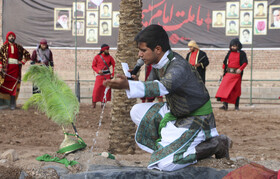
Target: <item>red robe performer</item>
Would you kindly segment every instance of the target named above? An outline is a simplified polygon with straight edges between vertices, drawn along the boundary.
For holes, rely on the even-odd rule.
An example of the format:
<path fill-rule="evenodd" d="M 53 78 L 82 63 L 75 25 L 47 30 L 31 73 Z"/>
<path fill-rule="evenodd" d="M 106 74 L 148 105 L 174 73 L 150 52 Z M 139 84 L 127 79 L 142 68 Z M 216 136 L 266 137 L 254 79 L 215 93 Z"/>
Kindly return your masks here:
<path fill-rule="evenodd" d="M 10 106 L 12 110 L 15 109 L 16 105 L 16 96 L 18 96 L 20 86 L 21 74 L 21 67 L 28 61 L 26 60 L 30 60 L 30 55 L 28 51 L 24 49 L 21 45 L 14 43 L 16 37 L 15 33 L 11 32 L 8 32 L 6 36 L 6 40 L 0 50 L 0 98 L 5 99 L 10 99 Z"/>
<path fill-rule="evenodd" d="M 230 43 L 230 50 L 225 58 L 224 62 L 223 63 L 224 75 L 222 81 L 218 90 L 216 94 L 216 98 L 219 100 L 224 102 L 222 107 L 219 109 L 227 110 L 228 108 L 228 103 L 236 104 L 235 105 L 235 110 L 239 110 L 239 101 L 241 94 L 241 84 L 243 72 L 244 68 L 247 66 L 248 62 L 247 57 L 245 52 L 240 49 L 242 49 L 242 45 L 239 40 L 240 39 L 233 39 Z"/>
<path fill-rule="evenodd" d="M 92 100 L 93 108 L 97 107 L 96 106 L 96 102 L 101 102 L 101 107 L 103 107 L 103 104 L 107 101 L 111 101 L 111 89 L 109 89 L 106 95 L 106 101 L 104 101 L 104 92 L 106 87 L 104 86 L 103 85 L 103 81 L 107 79 L 113 78 L 114 74 L 115 62 L 112 56 L 110 56 L 109 51 L 109 47 L 107 44 L 103 44 L 101 47 L 100 53 L 94 57 L 92 64 L 92 68 L 97 74 L 94 87 L 92 96 Z M 109 68 L 112 66 L 113 72 L 111 73 Z"/>

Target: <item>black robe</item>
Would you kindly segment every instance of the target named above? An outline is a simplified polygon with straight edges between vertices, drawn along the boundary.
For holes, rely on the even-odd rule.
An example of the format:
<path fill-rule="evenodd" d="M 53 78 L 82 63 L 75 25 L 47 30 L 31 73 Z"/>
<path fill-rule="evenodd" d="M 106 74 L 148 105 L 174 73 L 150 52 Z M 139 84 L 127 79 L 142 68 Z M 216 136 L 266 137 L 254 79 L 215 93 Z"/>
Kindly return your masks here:
<path fill-rule="evenodd" d="M 198 57 L 196 63 L 196 64 L 201 63 L 201 66 L 197 67 L 196 69 L 200 75 L 201 78 L 204 84 L 205 84 L 205 76 L 206 68 L 209 64 L 209 61 L 207 55 L 204 51 L 199 50 L 198 53 Z M 189 52 L 186 57 L 186 60 L 189 61 L 191 52 Z"/>

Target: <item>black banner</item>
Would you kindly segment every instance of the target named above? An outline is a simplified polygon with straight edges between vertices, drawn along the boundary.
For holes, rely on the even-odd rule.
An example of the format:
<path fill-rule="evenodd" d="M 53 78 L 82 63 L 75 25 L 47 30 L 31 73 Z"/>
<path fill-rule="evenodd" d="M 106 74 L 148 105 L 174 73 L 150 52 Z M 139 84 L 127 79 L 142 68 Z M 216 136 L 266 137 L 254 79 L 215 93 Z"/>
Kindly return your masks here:
<path fill-rule="evenodd" d="M 271 47 L 279 47 L 280 37 L 280 0 L 265 0 L 261 1 L 245 0 L 232 1 L 218 0 L 153 0 L 143 0 L 142 19 L 143 28 L 153 23 L 162 25 L 169 34 L 172 47 L 181 48 L 185 48 L 189 40 L 195 40 L 202 47 L 217 47 L 227 48 L 230 40 L 237 37 L 241 40 L 245 47 L 251 47 L 252 43 L 254 47 L 268 48 Z M 16 33 L 17 37 L 16 42 L 25 46 L 36 46 L 41 38 L 46 38 L 51 46 L 56 47 L 75 47 L 75 40 L 77 37 L 77 47 L 100 47 L 101 44 L 106 43 L 113 47 L 117 46 L 118 31 L 119 9 L 120 0 L 78 0 L 62 0 L 5 0 L 3 3 L 3 33 L 2 35 L 4 42 L 7 31 L 12 31 Z M 97 7 L 98 2 L 103 2 Z"/>

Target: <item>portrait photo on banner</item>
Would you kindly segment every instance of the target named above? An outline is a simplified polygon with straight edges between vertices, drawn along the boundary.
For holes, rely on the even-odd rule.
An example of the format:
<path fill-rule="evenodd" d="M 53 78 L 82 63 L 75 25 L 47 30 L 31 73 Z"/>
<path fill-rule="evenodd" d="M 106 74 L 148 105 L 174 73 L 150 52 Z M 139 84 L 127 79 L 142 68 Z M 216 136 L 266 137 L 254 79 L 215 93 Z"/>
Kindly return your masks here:
<path fill-rule="evenodd" d="M 87 11 L 86 22 L 87 22 L 87 26 L 90 27 L 97 27 L 98 25 L 98 11 Z"/>
<path fill-rule="evenodd" d="M 100 18 L 112 18 L 112 3 L 102 3 L 100 6 Z"/>
<path fill-rule="evenodd" d="M 213 18 L 212 23 L 212 27 L 215 28 L 224 28 L 225 26 L 225 11 L 213 11 L 212 14 L 212 20 Z"/>
<path fill-rule="evenodd" d="M 112 20 L 100 20 L 99 33 L 100 36 L 111 36 L 112 34 Z"/>
<path fill-rule="evenodd" d="M 76 18 L 77 15 L 77 18 L 84 18 L 85 16 L 85 3 L 83 2 L 76 2 L 78 3 L 73 2 L 73 18 Z"/>
<path fill-rule="evenodd" d="M 227 2 L 226 11 L 227 18 L 239 18 L 239 2 Z"/>
<path fill-rule="evenodd" d="M 253 0 L 240 0 L 240 9 L 253 9 Z"/>
<path fill-rule="evenodd" d="M 84 31 L 85 27 L 84 20 L 73 20 L 72 29 L 72 35 L 75 36 L 76 34 L 76 28 L 77 30 L 77 36 L 84 36 Z"/>
<path fill-rule="evenodd" d="M 240 36 L 239 38 L 241 43 L 244 44 L 252 44 L 252 34 L 253 36 L 252 32 L 252 28 L 240 28 Z"/>
<path fill-rule="evenodd" d="M 71 8 L 54 8 L 54 30 L 71 30 Z"/>
<path fill-rule="evenodd" d="M 243 10 L 241 11 L 240 12 L 240 27 L 252 27 L 253 13 L 252 11 L 248 10 Z"/>
<path fill-rule="evenodd" d="M 113 11 L 113 26 L 114 28 L 118 28 L 119 26 L 119 18 L 120 14 L 119 11 Z"/>
<path fill-rule="evenodd" d="M 226 22 L 226 36 L 238 36 L 239 34 L 239 20 L 237 19 L 227 19 Z"/>
<path fill-rule="evenodd" d="M 98 6 L 92 1 L 94 0 L 87 0 L 86 2 L 86 6 L 87 10 L 98 10 Z"/>
<path fill-rule="evenodd" d="M 267 19 L 254 19 L 254 35 L 267 35 Z"/>
<path fill-rule="evenodd" d="M 269 29 L 280 29 L 280 5 L 271 5 L 269 8 Z"/>
<path fill-rule="evenodd" d="M 267 1 L 255 1 L 254 4 L 254 17 L 257 18 L 267 18 L 268 5 Z"/>
<path fill-rule="evenodd" d="M 97 44 L 98 42 L 98 28 L 86 28 L 86 43 L 90 43 Z"/>

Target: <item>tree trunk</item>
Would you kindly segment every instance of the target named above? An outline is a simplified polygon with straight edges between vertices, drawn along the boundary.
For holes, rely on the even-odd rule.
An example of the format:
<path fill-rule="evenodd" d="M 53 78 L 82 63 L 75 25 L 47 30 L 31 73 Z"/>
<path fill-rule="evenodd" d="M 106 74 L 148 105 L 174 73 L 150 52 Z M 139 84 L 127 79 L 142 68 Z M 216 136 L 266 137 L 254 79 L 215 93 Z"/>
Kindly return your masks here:
<path fill-rule="evenodd" d="M 138 51 L 137 46 L 134 39 L 138 32 L 140 32 L 142 28 L 142 0 L 122 0 L 120 6 L 120 23 L 116 57 L 116 61 L 115 74 L 123 74 L 121 62 L 127 62 L 130 68 L 134 67 L 138 58 Z M 109 136 L 109 152 L 116 154 L 134 154 L 136 145 L 134 139 L 136 128 L 135 124 L 131 121 L 130 114 L 131 107 L 136 103 L 136 99 L 128 99 L 124 90 L 113 90 L 112 97 L 112 107 L 111 112 L 112 116 L 111 125 L 110 124 L 111 130 Z"/>

